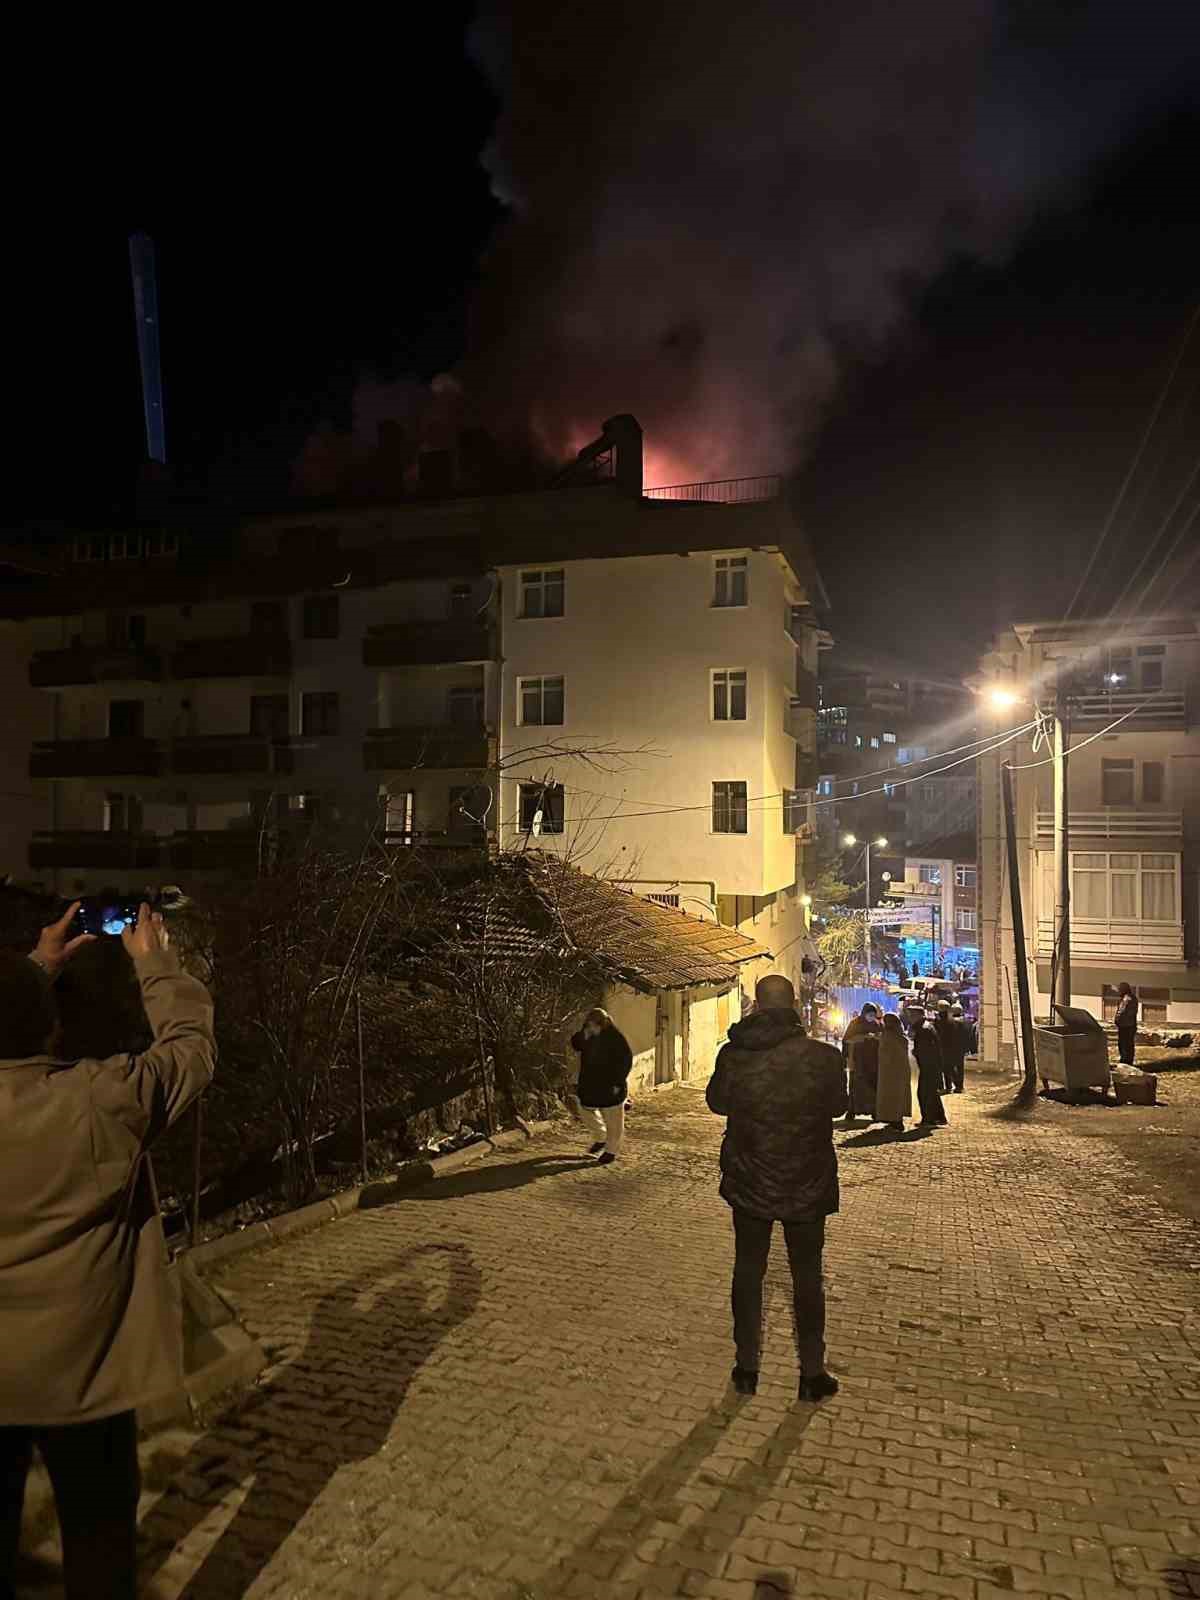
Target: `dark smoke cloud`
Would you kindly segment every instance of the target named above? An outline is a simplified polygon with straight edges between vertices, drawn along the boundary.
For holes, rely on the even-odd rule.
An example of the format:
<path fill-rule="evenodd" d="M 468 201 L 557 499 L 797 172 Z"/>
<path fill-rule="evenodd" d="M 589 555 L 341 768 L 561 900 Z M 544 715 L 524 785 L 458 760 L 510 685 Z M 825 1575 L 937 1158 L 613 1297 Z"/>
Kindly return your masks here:
<path fill-rule="evenodd" d="M 473 355 L 460 374 L 471 402 L 494 427 L 528 424 L 550 454 L 566 458 L 612 413 L 633 410 L 646 428 L 648 483 L 778 471 L 800 457 L 847 354 L 876 348 L 903 326 L 915 290 L 956 252 L 1002 256 L 1038 204 L 1054 198 L 1195 59 L 1195 9 L 1180 0 L 877 0 L 612 0 L 602 5 L 560 0 L 516 0 L 479 20 L 474 51 L 496 83 L 504 107 L 484 162 L 513 217 L 486 259 L 473 328 Z"/>

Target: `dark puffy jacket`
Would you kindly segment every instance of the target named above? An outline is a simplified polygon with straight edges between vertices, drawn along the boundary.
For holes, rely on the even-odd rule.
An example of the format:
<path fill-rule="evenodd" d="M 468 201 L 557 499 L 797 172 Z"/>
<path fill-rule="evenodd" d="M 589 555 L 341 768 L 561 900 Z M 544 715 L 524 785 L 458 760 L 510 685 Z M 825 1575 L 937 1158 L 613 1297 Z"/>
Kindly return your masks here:
<path fill-rule="evenodd" d="M 832 1119 L 847 1111 L 846 1075 L 839 1051 L 806 1035 L 794 1010 L 762 1009 L 730 1029 L 729 1041 L 720 1051 L 706 1095 L 710 1110 L 729 1119 L 721 1148 L 721 1196 L 734 1208 L 760 1218 L 788 1221 L 815 1221 L 838 1210 L 839 1201 L 836 1154 L 832 1136 Z"/>
<path fill-rule="evenodd" d="M 585 1039 L 581 1031 L 571 1037 L 572 1047 L 580 1053 L 580 1070 L 577 1093 L 581 1105 L 593 1108 L 611 1107 L 624 1102 L 628 1093 L 628 1078 L 632 1065 L 632 1052 L 624 1036 L 617 1028 L 610 1026 Z"/>

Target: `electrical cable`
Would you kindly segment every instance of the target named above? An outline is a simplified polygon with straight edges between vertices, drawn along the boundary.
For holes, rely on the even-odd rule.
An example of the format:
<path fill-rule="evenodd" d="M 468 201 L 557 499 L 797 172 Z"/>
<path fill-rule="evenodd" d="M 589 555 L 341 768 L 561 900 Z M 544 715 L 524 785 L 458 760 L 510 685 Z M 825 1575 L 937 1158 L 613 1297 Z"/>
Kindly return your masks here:
<path fill-rule="evenodd" d="M 1198 302 L 1186 327 L 1174 360 L 1128 470 L 1093 548 L 1083 573 L 1077 585 L 1063 620 L 1068 621 L 1088 581 L 1126 495 L 1170 390 L 1200 315 L 1200 302 Z"/>
<path fill-rule="evenodd" d="M 1126 720 L 1136 715 L 1152 703 L 1155 697 L 1151 696 L 1116 719 L 1111 723 L 1081 741 L 1066 753 L 1072 756 L 1092 742 L 1106 735 Z M 1054 763 L 1056 757 L 1051 756 L 1040 761 L 1010 766 L 1012 771 L 1023 771 Z"/>

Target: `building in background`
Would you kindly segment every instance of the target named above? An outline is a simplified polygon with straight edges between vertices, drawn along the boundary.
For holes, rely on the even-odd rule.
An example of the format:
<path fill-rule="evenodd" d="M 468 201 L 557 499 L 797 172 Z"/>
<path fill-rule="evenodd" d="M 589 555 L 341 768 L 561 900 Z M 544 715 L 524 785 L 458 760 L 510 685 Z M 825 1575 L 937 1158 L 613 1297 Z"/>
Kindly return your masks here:
<path fill-rule="evenodd" d="M 900 937 L 904 960 L 911 970 L 914 961 L 926 975 L 939 964 L 948 970 L 962 966 L 973 978 L 979 971 L 979 954 L 976 839 L 974 827 L 957 835 L 930 842 L 905 858 L 903 879 L 895 879 L 887 886 L 889 895 L 913 910 L 912 920 L 894 930 Z"/>
<path fill-rule="evenodd" d="M 1012 707 L 995 715 L 997 728 L 1025 721 L 1035 703 L 1049 706 L 1061 681 L 1069 711 L 1070 916 L 1073 1000 L 1099 1018 L 1112 1019 L 1121 980 L 1137 987 L 1145 1023 L 1200 1024 L 1200 939 L 1197 928 L 1197 875 L 1200 868 L 1200 727 L 1196 721 L 1200 679 L 1200 624 L 1195 612 L 1146 618 L 1125 627 L 1110 620 L 1019 624 L 993 642 L 975 684 L 984 703 L 998 690 Z M 1015 975 L 1000 779 L 1001 762 L 1013 761 L 1023 910 L 1035 1014 L 1049 1014 L 1054 945 L 1053 767 L 1045 744 L 1035 754 L 1029 734 L 980 758 L 980 940 L 983 970 L 981 1051 L 986 1061 L 1013 1062 Z"/>
<path fill-rule="evenodd" d="M 378 820 L 397 849 L 420 840 L 435 849 L 509 848 L 527 839 L 691 914 L 742 928 L 775 952 L 777 967 L 797 981 L 808 944 L 802 854 L 814 836 L 818 662 L 826 600 L 804 538 L 769 479 L 641 492 L 641 430 L 627 417 L 607 441 L 613 474 L 541 492 L 462 496 L 432 473 L 428 492 L 400 503 L 295 511 L 242 524 L 221 557 L 185 535 L 144 530 L 76 540 L 64 578 L 3 593 L 2 612 L 24 630 L 27 680 L 44 707 L 26 767 L 42 816 L 28 849 L 33 875 L 64 893 L 202 880 L 206 871 L 253 871 L 262 839 L 327 818 Z"/>

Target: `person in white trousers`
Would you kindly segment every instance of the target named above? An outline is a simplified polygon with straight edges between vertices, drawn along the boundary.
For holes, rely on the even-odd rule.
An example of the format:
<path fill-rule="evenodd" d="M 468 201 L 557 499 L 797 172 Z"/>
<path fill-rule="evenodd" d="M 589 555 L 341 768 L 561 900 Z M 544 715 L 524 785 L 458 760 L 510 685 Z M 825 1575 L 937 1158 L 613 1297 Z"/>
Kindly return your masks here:
<path fill-rule="evenodd" d="M 579 1031 L 571 1039 L 572 1046 L 580 1055 L 580 1070 L 577 1091 L 579 1119 L 595 1138 L 589 1153 L 597 1155 L 599 1165 L 611 1164 L 620 1153 L 624 1136 L 624 1111 L 628 1090 L 628 1078 L 632 1065 L 632 1054 L 628 1041 L 601 1007 L 588 1012 Z"/>

